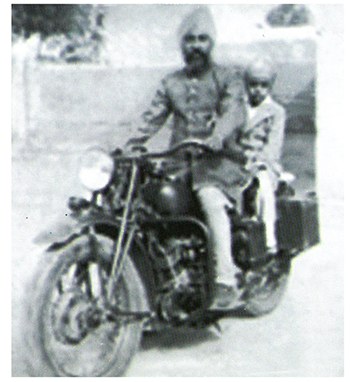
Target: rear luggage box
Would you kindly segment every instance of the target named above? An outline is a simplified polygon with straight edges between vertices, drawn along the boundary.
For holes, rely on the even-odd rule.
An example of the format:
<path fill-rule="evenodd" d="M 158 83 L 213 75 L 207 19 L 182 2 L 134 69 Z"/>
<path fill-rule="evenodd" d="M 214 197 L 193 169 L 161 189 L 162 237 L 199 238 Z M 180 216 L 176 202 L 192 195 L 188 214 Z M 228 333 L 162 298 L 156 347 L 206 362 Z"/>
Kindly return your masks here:
<path fill-rule="evenodd" d="M 279 249 L 286 251 L 294 255 L 311 247 L 317 245 L 320 241 L 318 210 L 318 204 L 316 199 L 312 198 L 305 198 L 304 200 L 286 197 L 277 198 L 276 206 L 277 210 L 276 235 L 277 237 Z"/>

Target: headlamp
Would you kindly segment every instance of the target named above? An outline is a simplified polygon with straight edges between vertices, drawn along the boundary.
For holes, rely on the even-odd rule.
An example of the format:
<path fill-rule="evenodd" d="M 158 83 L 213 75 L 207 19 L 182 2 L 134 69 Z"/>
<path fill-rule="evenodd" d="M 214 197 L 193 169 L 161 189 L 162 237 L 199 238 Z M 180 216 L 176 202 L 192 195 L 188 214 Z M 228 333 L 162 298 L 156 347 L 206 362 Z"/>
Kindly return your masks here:
<path fill-rule="evenodd" d="M 79 173 L 79 177 L 82 183 L 88 190 L 92 191 L 96 191 L 101 190 L 108 185 L 111 179 L 114 169 L 114 162 L 112 158 L 103 150 L 99 148 L 93 148 L 87 150 L 83 155 L 81 159 L 81 168 Z"/>

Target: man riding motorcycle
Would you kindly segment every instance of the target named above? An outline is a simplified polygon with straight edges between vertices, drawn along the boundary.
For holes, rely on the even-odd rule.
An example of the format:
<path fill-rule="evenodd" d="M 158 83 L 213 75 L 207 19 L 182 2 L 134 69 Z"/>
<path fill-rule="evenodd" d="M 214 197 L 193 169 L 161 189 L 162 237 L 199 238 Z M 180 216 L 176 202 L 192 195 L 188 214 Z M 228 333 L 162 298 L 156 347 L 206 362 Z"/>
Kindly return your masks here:
<path fill-rule="evenodd" d="M 251 175 L 242 164 L 245 160 L 244 150 L 237 148 L 238 133 L 246 123 L 246 112 L 244 83 L 239 70 L 225 68 L 214 63 L 211 56 L 215 39 L 215 28 L 212 16 L 206 7 L 200 7 L 185 18 L 179 29 L 179 35 L 185 67 L 167 76 L 163 79 L 149 110 L 143 114 L 138 136 L 130 140 L 129 144 L 144 143 L 164 126 L 171 114 L 173 118 L 171 146 L 187 140 L 198 140 L 206 144 L 216 151 L 215 155 L 198 160 L 194 167 L 193 176 L 194 186 L 211 233 L 211 251 L 215 259 L 215 296 L 210 309 L 215 310 L 235 308 L 240 305 L 239 275 L 241 271 L 233 262 L 231 252 L 231 230 L 230 221 L 227 211 L 234 201 L 239 208 L 242 191 L 249 185 Z M 224 150 L 229 151 L 237 159 L 236 163 L 219 154 Z"/>

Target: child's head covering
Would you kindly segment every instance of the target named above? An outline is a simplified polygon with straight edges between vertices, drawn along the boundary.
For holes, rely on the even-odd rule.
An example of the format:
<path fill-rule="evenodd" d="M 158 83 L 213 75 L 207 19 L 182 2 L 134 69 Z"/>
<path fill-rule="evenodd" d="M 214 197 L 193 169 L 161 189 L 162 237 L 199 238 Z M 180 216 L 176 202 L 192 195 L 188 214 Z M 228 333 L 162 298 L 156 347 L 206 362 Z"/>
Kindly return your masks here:
<path fill-rule="evenodd" d="M 258 58 L 251 62 L 248 66 L 245 73 L 246 73 L 246 78 L 256 78 L 268 80 L 272 83 L 273 83 L 277 75 L 275 65 L 272 60 L 268 57 L 264 57 L 262 58 Z"/>

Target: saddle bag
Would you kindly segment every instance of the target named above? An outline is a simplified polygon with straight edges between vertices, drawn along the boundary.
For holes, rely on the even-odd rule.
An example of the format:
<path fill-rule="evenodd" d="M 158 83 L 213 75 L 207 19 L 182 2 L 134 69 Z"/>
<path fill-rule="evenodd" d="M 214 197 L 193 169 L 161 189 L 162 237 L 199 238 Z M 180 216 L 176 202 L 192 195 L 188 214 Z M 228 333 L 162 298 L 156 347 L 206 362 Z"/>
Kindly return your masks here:
<path fill-rule="evenodd" d="M 307 198 L 303 200 L 287 197 L 277 198 L 276 204 L 277 212 L 276 233 L 279 249 L 283 250 L 295 255 L 319 243 L 320 241 L 319 226 L 317 198 Z"/>

